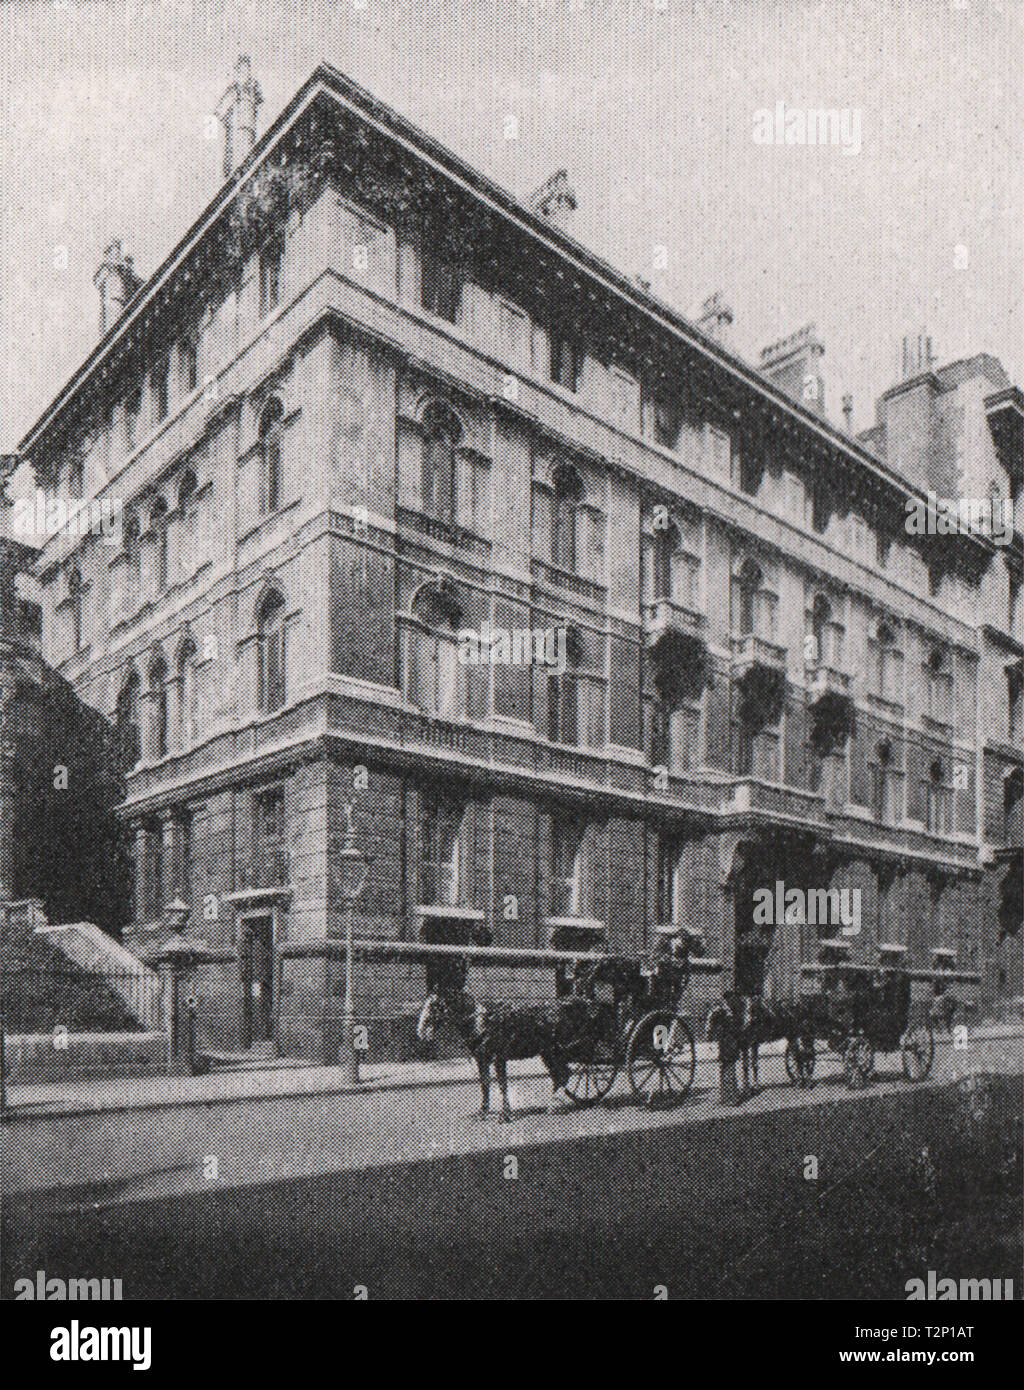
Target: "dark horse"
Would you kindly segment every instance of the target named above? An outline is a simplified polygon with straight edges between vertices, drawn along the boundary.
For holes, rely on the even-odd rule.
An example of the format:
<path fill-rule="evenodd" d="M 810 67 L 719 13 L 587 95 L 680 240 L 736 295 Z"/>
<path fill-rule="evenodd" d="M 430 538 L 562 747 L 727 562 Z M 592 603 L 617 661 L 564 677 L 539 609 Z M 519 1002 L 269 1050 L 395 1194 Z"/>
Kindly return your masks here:
<path fill-rule="evenodd" d="M 795 1071 L 795 1080 L 801 1087 L 809 1084 L 814 1066 L 816 1032 L 821 1033 L 823 1026 L 811 999 L 795 1003 L 766 1003 L 762 998 L 729 991 L 708 1016 L 707 1039 L 718 1042 L 720 1059 L 727 1063 L 741 1061 L 744 1093 L 750 1091 L 758 1083 L 758 1049 L 761 1044 L 784 1039 L 787 1044 L 787 1056 Z"/>
<path fill-rule="evenodd" d="M 463 1039 L 477 1065 L 482 1093 L 481 1117 L 489 1115 L 492 1065 L 500 1089 L 502 1105 L 500 1119 L 503 1123 L 511 1118 L 508 1094 L 507 1067 L 509 1060 L 539 1056 L 552 1078 L 552 1109 L 558 1091 L 564 1088 L 570 1077 L 569 1062 L 575 1048 L 594 1028 L 594 1011 L 588 1002 L 575 996 L 549 1003 L 515 1005 L 478 1002 L 463 988 L 430 993 L 420 1014 L 416 1035 L 423 1041 L 432 1040 L 439 1022 L 449 1020 Z"/>

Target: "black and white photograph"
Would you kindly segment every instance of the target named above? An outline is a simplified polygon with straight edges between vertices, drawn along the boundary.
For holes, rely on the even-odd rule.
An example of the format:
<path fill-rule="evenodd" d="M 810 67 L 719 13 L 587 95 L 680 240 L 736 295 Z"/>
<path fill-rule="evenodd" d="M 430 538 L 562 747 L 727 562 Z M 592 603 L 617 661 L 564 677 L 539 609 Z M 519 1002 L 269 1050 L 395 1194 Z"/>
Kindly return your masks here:
<path fill-rule="evenodd" d="M 265 1337 L 278 1342 L 309 1302 L 636 1301 L 742 1304 L 712 1336 L 726 1360 L 756 1368 L 755 1305 L 767 1305 L 793 1371 L 866 1363 L 1001 1365 L 994 1339 L 1022 1295 L 1024 748 L 1024 0 L 4 0 L 0 19 L 0 1301 L 38 1370 L 91 1361 L 168 1373 L 198 1326 L 166 1305 L 269 1302 Z"/>

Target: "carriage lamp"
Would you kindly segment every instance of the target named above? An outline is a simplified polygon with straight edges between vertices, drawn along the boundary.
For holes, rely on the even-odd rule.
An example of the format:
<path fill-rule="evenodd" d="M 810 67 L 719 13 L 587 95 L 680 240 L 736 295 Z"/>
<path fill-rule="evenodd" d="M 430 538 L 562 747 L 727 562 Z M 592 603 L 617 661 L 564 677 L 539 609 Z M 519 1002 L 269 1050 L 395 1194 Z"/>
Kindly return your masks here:
<path fill-rule="evenodd" d="M 346 827 L 340 852 L 340 888 L 345 918 L 345 982 L 343 1016 L 343 1038 L 341 1060 L 343 1081 L 353 1084 L 360 1083 L 359 1056 L 355 1046 L 354 997 L 354 905 L 364 891 L 370 860 L 359 842 L 358 833 L 353 822 L 353 811 L 350 803 L 345 804 Z"/>

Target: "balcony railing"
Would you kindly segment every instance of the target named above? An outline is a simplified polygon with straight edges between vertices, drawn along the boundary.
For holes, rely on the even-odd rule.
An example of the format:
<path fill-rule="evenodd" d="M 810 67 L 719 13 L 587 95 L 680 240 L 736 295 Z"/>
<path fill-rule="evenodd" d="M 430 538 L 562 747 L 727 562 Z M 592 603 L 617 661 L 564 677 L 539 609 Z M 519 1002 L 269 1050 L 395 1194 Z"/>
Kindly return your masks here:
<path fill-rule="evenodd" d="M 851 697 L 851 677 L 836 667 L 819 663 L 808 671 L 808 696 L 810 704 L 815 705 L 824 700 L 845 700 Z"/>
<path fill-rule="evenodd" d="M 665 637 L 670 635 L 689 640 L 703 642 L 706 628 L 706 616 L 698 610 L 671 598 L 658 598 L 643 604 L 643 622 L 645 642 L 649 648 L 656 648 Z"/>
<path fill-rule="evenodd" d="M 732 638 L 732 666 L 734 678 L 740 681 L 755 670 L 775 675 L 785 675 L 786 667 L 786 649 L 756 634 L 747 634 L 742 636 Z"/>

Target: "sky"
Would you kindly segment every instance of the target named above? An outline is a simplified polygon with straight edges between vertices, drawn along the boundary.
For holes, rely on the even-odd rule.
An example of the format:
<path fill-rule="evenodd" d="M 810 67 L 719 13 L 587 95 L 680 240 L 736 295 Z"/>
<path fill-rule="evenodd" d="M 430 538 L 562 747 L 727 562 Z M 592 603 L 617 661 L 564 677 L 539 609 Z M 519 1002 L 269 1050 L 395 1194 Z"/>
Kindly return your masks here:
<path fill-rule="evenodd" d="M 812 321 L 825 345 L 826 413 L 839 423 L 843 393 L 853 393 L 855 429 L 873 424 L 875 399 L 897 376 L 902 336 L 927 331 L 939 363 L 985 350 L 997 355 L 1018 385 L 1024 380 L 1024 126 L 1020 118 L 1024 0 L 885 0 L 805 4 L 784 0 L 271 0 L 0 0 L 0 452 L 9 452 L 96 343 L 99 301 L 92 279 L 105 245 L 119 235 L 143 276 L 153 272 L 214 195 L 220 182 L 219 144 L 212 116 L 239 53 L 249 53 L 264 95 L 259 128 L 264 131 L 319 62 L 326 59 L 512 192 L 525 197 L 557 168 L 567 167 L 579 200 L 572 234 L 623 271 L 644 276 L 658 295 L 692 316 L 709 293 L 720 289 L 735 313 L 732 347 L 753 362 L 762 348 Z M 826 107 L 848 112 L 848 146 L 762 143 L 754 134 L 781 101 L 787 110 Z M 18 496 L 32 482 L 23 471 L 10 491 Z"/>

